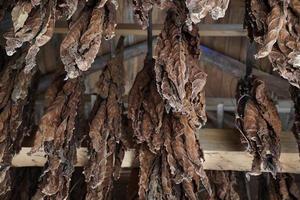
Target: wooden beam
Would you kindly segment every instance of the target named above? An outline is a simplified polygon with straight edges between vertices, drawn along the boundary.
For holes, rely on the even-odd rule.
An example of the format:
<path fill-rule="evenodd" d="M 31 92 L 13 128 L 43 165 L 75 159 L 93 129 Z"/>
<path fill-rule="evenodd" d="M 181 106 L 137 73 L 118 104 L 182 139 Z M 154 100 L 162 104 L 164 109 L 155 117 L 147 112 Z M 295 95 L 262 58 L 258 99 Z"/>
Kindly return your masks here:
<path fill-rule="evenodd" d="M 242 24 L 199 24 L 199 33 L 201 36 L 212 37 L 243 37 L 247 36 L 247 31 L 244 29 Z M 142 29 L 138 24 L 128 23 L 118 23 L 116 29 L 116 35 L 132 35 L 145 36 L 147 35 L 147 31 Z M 61 34 L 65 34 L 68 32 L 68 28 L 64 25 L 62 25 L 58 24 L 55 28 L 55 33 Z M 157 35 L 161 32 L 163 25 L 164 24 L 153 24 L 153 35 Z"/>
<path fill-rule="evenodd" d="M 239 139 L 240 135 L 236 130 L 218 129 L 201 129 L 197 135 L 203 149 L 205 158 L 204 167 L 205 169 L 214 170 L 226 170 L 247 171 L 251 171 L 252 157 L 249 153 L 244 151 Z M 282 172 L 295 173 L 300 173 L 300 160 L 297 145 L 293 135 L 289 132 L 284 132 L 281 136 L 281 151 L 282 151 L 280 159 L 282 170 Z M 19 154 L 14 157 L 11 164 L 15 167 L 36 166 L 44 166 L 46 159 L 43 151 L 38 152 L 30 156 L 27 154 L 31 148 L 29 147 L 23 147 Z M 135 151 L 132 149 L 125 152 L 125 157 L 122 164 L 122 168 L 137 167 L 133 165 L 135 158 Z M 78 148 L 77 152 L 78 160 L 76 166 L 82 166 L 86 164 L 87 160 L 87 148 Z"/>
<path fill-rule="evenodd" d="M 218 68 L 224 72 L 230 74 L 236 78 L 240 78 L 244 76 L 245 74 L 246 68 L 245 64 L 237 60 L 223 54 L 219 52 L 213 50 L 207 47 L 201 45 L 202 54 L 200 60 L 205 63 L 207 63 L 213 66 Z M 269 90 L 275 93 L 279 98 L 284 99 L 290 98 L 289 89 L 289 85 L 287 81 L 282 78 L 276 76 L 262 71 L 257 69 L 253 69 L 253 74 L 264 80 Z"/>

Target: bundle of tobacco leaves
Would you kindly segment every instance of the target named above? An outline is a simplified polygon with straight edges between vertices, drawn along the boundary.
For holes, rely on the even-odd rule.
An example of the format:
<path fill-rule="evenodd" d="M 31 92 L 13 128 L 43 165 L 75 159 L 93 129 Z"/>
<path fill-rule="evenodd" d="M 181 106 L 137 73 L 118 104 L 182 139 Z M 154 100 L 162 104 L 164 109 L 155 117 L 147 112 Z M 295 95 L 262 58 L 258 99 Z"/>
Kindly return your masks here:
<path fill-rule="evenodd" d="M 10 169 L 13 156 L 21 150 L 23 140 L 25 136 L 31 135 L 33 129 L 33 125 L 32 121 L 33 117 L 33 109 L 36 85 L 36 70 L 33 70 L 32 73 L 27 74 L 25 71 L 25 67 L 24 58 L 26 54 L 23 52 L 18 52 L 13 57 L 5 59 L 4 60 L 1 67 L 0 82 L 0 153 L 0 196 L 5 195 L 11 188 L 11 184 Z"/>
<path fill-rule="evenodd" d="M 110 60 L 100 76 L 97 85 L 98 86 L 97 99 L 92 110 L 90 117 L 90 121 L 89 136 L 90 140 L 89 145 L 89 159 L 87 164 L 84 169 L 84 172 L 87 184 L 87 192 L 86 199 L 111 199 L 111 192 L 113 188 L 113 181 L 119 178 L 119 173 L 120 171 L 125 149 L 122 137 L 122 133 L 124 133 L 124 129 L 122 123 L 123 105 L 121 100 L 124 90 L 124 79 L 123 56 L 123 36 L 119 41 L 116 51 L 116 56 Z"/>
<path fill-rule="evenodd" d="M 255 57 L 260 58 L 268 57 L 273 66 L 274 70 L 278 72 L 281 76 L 289 81 L 293 85 L 300 88 L 300 47 L 299 43 L 300 35 L 300 8 L 298 0 L 283 1 L 279 0 L 260 1 L 258 0 L 246 0 L 246 24 L 249 33 L 249 37 L 260 45 L 261 47 Z"/>
<path fill-rule="evenodd" d="M 44 0 L 46 1 L 34 0 L 30 1 L 26 0 L 18 0 L 14 6 L 11 12 L 13 27 L 9 32 L 5 34 L 6 42 L 6 51 L 9 56 L 13 55 L 20 47 L 25 46 L 29 47 L 25 57 L 26 62 L 25 71 L 28 74 L 36 65 L 36 57 L 41 47 L 45 45 L 52 38 L 54 30 L 56 20 L 61 17 L 63 12 L 66 13 L 69 18 L 77 8 L 77 0 L 71 1 L 67 0 L 59 1 L 59 3 L 55 0 Z M 67 7 L 68 9 L 63 9 Z"/>
<path fill-rule="evenodd" d="M 295 112 L 293 128 L 292 129 L 294 135 L 297 141 L 299 152 L 299 156 L 300 154 L 300 89 L 297 88 L 293 86 L 291 86 L 290 89 L 291 96 L 294 103 Z"/>
<path fill-rule="evenodd" d="M 243 172 L 229 171 L 217 171 L 207 170 L 206 172 L 210 182 L 212 189 L 212 195 L 210 196 L 209 197 L 208 193 L 203 190 L 201 192 L 200 199 L 221 200 L 244 200 L 248 199 L 247 194 L 245 182 L 245 173 Z"/>
<path fill-rule="evenodd" d="M 300 198 L 300 194 L 299 183 L 296 183 L 294 174 L 278 174 L 276 178 L 277 179 L 270 178 L 270 180 L 268 184 L 267 185 L 267 191 L 265 192 L 266 196 L 265 198 L 271 200 L 296 200 Z"/>
<path fill-rule="evenodd" d="M 275 176 L 280 167 L 279 161 L 280 153 L 280 141 L 279 136 L 281 132 L 281 122 L 276 108 L 273 102 L 268 95 L 266 89 L 264 82 L 254 77 L 248 77 L 248 78 L 240 80 L 237 87 L 237 94 L 236 96 L 237 102 L 236 125 L 241 133 L 242 142 L 247 145 L 247 149 L 254 157 L 252 169 L 254 173 L 260 173 L 262 162 L 263 169 L 269 171 Z"/>
<path fill-rule="evenodd" d="M 188 9 L 189 9 L 191 21 L 194 23 L 198 23 L 205 17 L 209 14 L 210 14 L 213 19 L 216 20 L 225 16 L 225 13 L 228 7 L 230 0 L 208 0 L 210 1 L 204 0 L 186 0 L 186 4 Z"/>
<path fill-rule="evenodd" d="M 196 126 L 192 124 L 193 120 L 189 121 L 188 116 L 179 112 L 167 111 L 165 108 L 165 103 L 158 92 L 156 85 L 154 67 L 154 60 L 146 60 L 144 67 L 138 74 L 129 95 L 128 108 L 128 116 L 132 121 L 134 136 L 138 145 L 138 149 L 140 165 L 139 194 L 139 199 L 197 199 L 201 180 L 203 184 L 210 193 L 210 186 L 202 165 L 204 160 L 201 148 L 195 134 L 196 130 Z"/>
<path fill-rule="evenodd" d="M 45 102 L 45 112 L 40 121 L 33 148 L 31 154 L 37 151 L 41 148 L 44 150 L 47 157 L 47 161 L 38 190 L 33 199 L 47 198 L 60 199 L 67 199 L 69 194 L 71 177 L 76 163 L 76 149 L 79 145 L 81 137 L 79 126 L 80 122 L 79 121 L 80 111 L 84 89 L 82 77 L 79 77 L 75 79 L 71 79 L 64 81 L 65 74 L 59 76 L 49 88 L 46 95 Z"/>
<path fill-rule="evenodd" d="M 158 91 L 166 102 L 166 105 L 170 107 L 175 112 L 179 112 L 185 115 L 187 115 L 190 125 L 199 128 L 206 122 L 204 93 L 203 89 L 206 82 L 206 74 L 199 69 L 198 60 L 200 56 L 200 39 L 197 28 L 194 24 L 190 31 L 185 23 L 188 13 L 184 4 L 185 3 L 178 3 L 177 7 L 169 10 L 161 33 L 158 38 L 157 47 L 156 45 L 155 67 L 156 79 Z"/>
<path fill-rule="evenodd" d="M 79 13 L 76 19 L 73 19 L 70 25 L 68 33 L 62 42 L 60 50 L 61 59 L 65 66 L 65 69 L 69 78 L 75 78 L 79 76 L 81 72 L 89 69 L 95 58 L 100 48 L 102 36 L 106 39 L 110 39 L 114 36 L 115 32 L 116 22 L 116 14 L 118 5 L 116 0 L 98 0 L 91 4 L 87 3 L 84 7 Z"/>
<path fill-rule="evenodd" d="M 216 20 L 225 16 L 225 13 L 228 7 L 230 0 L 174 0 L 136 0 L 132 0 L 133 4 L 135 20 L 145 29 L 148 25 L 149 12 L 155 5 L 162 9 L 168 9 L 176 7 L 178 3 L 185 4 L 189 12 L 186 21 L 187 24 L 191 25 L 192 23 L 196 24 L 198 23 L 209 14 L 210 14 L 213 19 Z"/>
<path fill-rule="evenodd" d="M 118 5 L 116 0 L 93 0 L 88 2 L 75 0 L 30 0 L 17 0 L 11 12 L 13 27 L 10 31 L 5 34 L 6 42 L 6 49 L 7 55 L 11 56 L 22 46 L 28 46 L 28 50 L 25 57 L 26 63 L 25 72 L 29 73 L 36 65 L 36 57 L 41 47 L 45 45 L 52 38 L 56 21 L 62 18 L 71 19 L 70 24 L 70 29 L 61 45 L 60 54 L 69 78 L 74 78 L 78 77 L 81 71 L 85 71 L 89 69 L 99 50 L 101 42 L 102 36 L 106 39 L 113 38 L 116 24 L 116 12 Z"/>

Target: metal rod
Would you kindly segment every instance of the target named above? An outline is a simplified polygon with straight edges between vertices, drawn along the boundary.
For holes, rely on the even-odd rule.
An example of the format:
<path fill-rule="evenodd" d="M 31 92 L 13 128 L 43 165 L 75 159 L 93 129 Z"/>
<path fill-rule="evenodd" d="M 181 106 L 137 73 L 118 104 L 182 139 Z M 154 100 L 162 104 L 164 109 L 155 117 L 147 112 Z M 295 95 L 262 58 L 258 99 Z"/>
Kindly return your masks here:
<path fill-rule="evenodd" d="M 148 19 L 147 35 L 147 57 L 148 59 L 152 59 L 153 55 L 152 56 L 153 49 L 152 45 L 153 41 L 152 28 L 153 30 L 152 17 L 152 9 L 150 9 L 148 15 L 149 18 Z"/>

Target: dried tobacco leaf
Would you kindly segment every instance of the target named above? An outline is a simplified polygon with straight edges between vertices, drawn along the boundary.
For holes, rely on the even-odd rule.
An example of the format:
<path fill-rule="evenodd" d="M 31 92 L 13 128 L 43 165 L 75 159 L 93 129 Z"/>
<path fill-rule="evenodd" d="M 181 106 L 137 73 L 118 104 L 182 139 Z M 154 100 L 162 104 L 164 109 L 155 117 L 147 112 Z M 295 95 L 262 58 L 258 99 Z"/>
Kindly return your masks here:
<path fill-rule="evenodd" d="M 268 195 L 268 199 L 281 200 L 300 199 L 300 192 L 299 187 L 295 179 L 294 175 L 290 174 L 278 174 L 276 178 L 277 179 L 270 179 L 267 190 Z"/>
<path fill-rule="evenodd" d="M 12 17 L 14 29 L 7 33 L 5 37 L 7 41 L 6 42 L 6 51 L 9 56 L 13 55 L 17 49 L 24 45 L 29 44 L 29 48 L 27 54 L 25 58 L 26 61 L 25 72 L 28 73 L 36 66 L 36 57 L 39 51 L 40 47 L 44 46 L 53 36 L 54 29 L 56 18 L 57 20 L 56 12 L 57 0 L 50 0 L 46 1 L 41 4 L 37 2 L 30 2 L 22 0 L 17 2 L 12 11 Z"/>
<path fill-rule="evenodd" d="M 254 157 L 252 169 L 254 173 L 260 173 L 261 168 L 260 166 L 262 161 L 263 169 L 269 171 L 275 176 L 280 168 L 279 160 L 280 154 L 280 145 L 279 136 L 281 132 L 281 122 L 275 106 L 271 99 L 268 97 L 264 82 L 254 77 L 240 81 L 237 88 L 237 111 L 236 124 L 243 137 L 242 138 L 243 143 L 248 144 L 247 149 Z"/>
<path fill-rule="evenodd" d="M 76 148 L 79 144 L 79 138 L 80 136 L 76 128 L 78 125 L 79 108 L 81 103 L 82 95 L 84 91 L 82 79 L 80 78 L 65 81 L 64 84 L 59 83 L 54 85 L 61 87 L 53 92 L 47 92 L 50 94 L 56 95 L 49 104 L 44 115 L 41 119 L 37 133 L 36 138 L 32 152 L 34 152 L 43 147 L 48 159 L 42 176 L 42 180 L 39 184 L 39 188 L 34 197 L 36 199 L 47 197 L 57 199 L 68 199 L 70 182 L 76 160 Z M 49 88 L 53 91 L 53 86 Z M 61 82 L 61 79 L 55 80 Z"/>
<path fill-rule="evenodd" d="M 98 3 L 91 8 L 88 4 L 82 11 L 78 18 L 72 23 L 69 31 L 67 35 L 62 42 L 60 49 L 60 53 L 63 64 L 64 63 L 68 78 L 74 78 L 78 77 L 81 73 L 81 71 L 85 71 L 89 69 L 95 58 L 100 48 L 102 36 L 103 34 L 106 39 L 111 39 L 114 35 L 115 28 L 116 24 L 116 14 L 117 4 L 115 0 L 108 0 L 104 2 L 98 0 Z"/>
<path fill-rule="evenodd" d="M 293 128 L 292 129 L 294 135 L 297 141 L 299 153 L 300 156 L 300 89 L 299 89 L 295 87 L 291 86 L 290 89 L 291 96 L 294 103 L 295 112 Z"/>
<path fill-rule="evenodd" d="M 61 15 L 64 15 L 68 18 L 66 19 L 70 19 L 73 15 L 77 9 L 79 3 L 78 0 L 61 0 L 63 1 L 59 1 L 57 10 L 61 12 Z"/>
<path fill-rule="evenodd" d="M 213 19 L 216 20 L 225 16 L 225 13 L 228 7 L 230 0 L 209 0 L 211 1 L 203 0 L 189 0 L 181 1 L 175 0 L 177 1 L 167 0 L 132 0 L 133 4 L 134 13 L 134 17 L 138 24 L 140 24 L 144 30 L 148 25 L 149 18 L 148 14 L 154 6 L 158 6 L 161 9 L 168 9 L 178 7 L 179 4 L 184 5 L 189 12 L 185 23 L 191 27 L 192 23 L 196 24 L 198 23 L 209 14 L 210 14 Z"/>
<path fill-rule="evenodd" d="M 97 99 L 92 110 L 89 134 L 90 141 L 89 148 L 89 160 L 84 169 L 84 172 L 87 184 L 87 192 L 86 199 L 110 199 L 113 186 L 113 181 L 119 178 L 119 173 L 124 154 L 125 148 L 121 137 L 123 131 L 122 120 L 123 106 L 121 101 L 124 90 L 124 83 L 123 76 L 124 78 L 123 57 L 123 38 L 121 38 L 117 49 L 117 56 L 112 59 L 107 65 L 100 76 L 97 84 L 99 89 Z"/>
<path fill-rule="evenodd" d="M 1 167 L 0 172 L 0 196 L 7 194 L 11 188 L 11 184 L 14 179 L 10 177 L 11 171 L 10 169 L 12 157 L 21 150 L 22 144 L 24 137 L 30 135 L 34 124 L 32 123 L 34 98 L 34 90 L 35 92 L 34 83 L 36 70 L 29 74 L 25 73 L 24 53 L 18 53 L 7 61 L 2 68 L 0 80 L 0 97 L 1 101 L 0 106 L 0 130 L 1 134 L 0 141 L 0 162 Z"/>
<path fill-rule="evenodd" d="M 177 112 L 177 113 L 170 111 L 168 114 L 164 108 L 164 102 L 157 91 L 154 76 L 154 60 L 146 60 L 143 70 L 138 73 L 133 86 L 129 94 L 128 109 L 128 116 L 132 121 L 132 125 L 135 137 L 139 146 L 140 175 L 139 186 L 139 195 L 140 199 L 196 199 L 198 195 L 197 192 L 199 188 L 200 179 L 206 188 L 210 192 L 210 186 L 202 165 L 204 160 L 203 153 L 195 136 L 196 126 L 189 120 L 187 115 Z"/>
<path fill-rule="evenodd" d="M 219 18 L 223 18 L 228 7 L 230 0 L 209 0 L 211 1 L 203 0 L 186 0 L 186 4 L 188 9 L 190 13 L 190 18 L 192 22 L 196 24 L 198 23 L 209 14 L 211 15 L 211 16 L 214 20 L 218 20 Z"/>
<path fill-rule="evenodd" d="M 159 36 L 156 48 L 156 58 L 155 69 L 158 91 L 167 102 L 174 112 L 179 112 L 188 115 L 190 124 L 199 128 L 206 122 L 206 117 L 204 112 L 205 108 L 205 102 L 203 89 L 206 82 L 206 74 L 200 70 L 197 62 L 200 55 L 200 39 L 197 27 L 193 24 L 191 32 L 185 24 L 187 11 L 185 9 L 184 5 L 180 4 L 177 8 L 169 10 L 167 16 L 162 32 Z"/>
<path fill-rule="evenodd" d="M 247 197 L 247 193 L 244 180 L 245 175 L 243 172 L 227 171 L 213 171 L 207 170 L 209 171 L 206 171 L 208 178 L 209 178 L 212 189 L 212 196 L 210 197 L 206 194 L 205 193 L 201 196 L 202 198 L 200 199 L 208 199 L 233 200 L 231 199 L 237 200 L 241 200 L 248 199 Z"/>
<path fill-rule="evenodd" d="M 261 50 L 256 54 L 256 58 L 268 57 L 274 68 L 274 70 L 278 71 L 281 76 L 289 81 L 293 85 L 299 88 L 300 86 L 300 47 L 299 43 L 300 35 L 300 19 L 298 14 L 299 8 L 299 4 L 294 1 L 283 2 L 279 0 L 264 1 L 252 0 L 246 0 L 246 25 L 248 29 L 249 37 L 261 45 Z"/>
<path fill-rule="evenodd" d="M 160 130 L 162 125 L 162 121 L 164 112 L 164 103 L 161 98 L 157 91 L 155 83 L 153 80 L 154 74 L 153 69 L 154 61 L 145 61 L 144 68 L 138 74 L 130 91 L 128 99 L 128 116 L 132 121 L 132 127 L 134 130 L 134 135 L 137 139 L 137 143 L 147 142 L 149 147 L 150 151 L 154 152 L 159 151 L 163 143 L 162 138 L 162 133 Z"/>

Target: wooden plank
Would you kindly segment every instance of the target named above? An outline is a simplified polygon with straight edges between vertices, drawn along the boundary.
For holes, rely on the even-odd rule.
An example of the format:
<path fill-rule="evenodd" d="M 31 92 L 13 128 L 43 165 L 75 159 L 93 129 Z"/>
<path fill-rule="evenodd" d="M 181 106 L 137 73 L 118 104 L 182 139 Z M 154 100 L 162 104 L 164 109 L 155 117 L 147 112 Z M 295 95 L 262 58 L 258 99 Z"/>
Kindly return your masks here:
<path fill-rule="evenodd" d="M 232 58 L 209 48 L 201 45 L 202 54 L 200 60 L 218 68 L 224 72 L 230 74 L 236 78 L 240 78 L 244 76 L 245 75 L 246 67 L 244 63 L 239 62 L 239 61 Z M 290 97 L 289 92 L 289 85 L 287 81 L 281 78 L 268 73 L 263 72 L 257 69 L 253 69 L 253 75 L 257 76 L 263 80 L 264 80 L 269 90 L 275 93 L 279 98 L 286 99 Z"/>
<path fill-rule="evenodd" d="M 244 29 L 242 24 L 199 24 L 199 33 L 201 36 L 212 37 L 243 37 L 247 36 L 247 31 Z M 116 35 L 131 35 L 146 36 L 147 34 L 147 30 L 142 30 L 141 26 L 137 24 L 129 23 L 119 23 L 121 24 L 117 24 L 116 31 Z M 55 28 L 55 33 L 61 34 L 65 34 L 68 32 L 68 28 L 64 25 L 62 27 L 59 23 Z M 157 35 L 161 32 L 163 25 L 164 24 L 153 24 L 153 35 Z"/>
<path fill-rule="evenodd" d="M 246 171 L 250 171 L 252 162 L 252 156 L 243 150 L 239 140 L 239 134 L 236 130 L 226 129 L 201 129 L 197 135 L 203 149 L 205 157 L 204 168 L 212 170 L 227 170 Z M 281 149 L 282 151 L 280 159 L 282 167 L 282 172 L 295 173 L 300 173 L 300 162 L 297 145 L 293 135 L 289 132 L 284 132 L 281 136 Z M 11 164 L 15 167 L 34 166 L 42 166 L 45 164 L 46 160 L 44 152 L 40 151 L 30 156 L 27 154 L 31 148 L 29 147 L 23 147 L 19 154 L 14 157 Z M 135 151 L 132 149 L 125 152 L 125 157 L 122 166 L 123 168 L 136 167 L 133 163 L 135 159 Z M 83 166 L 87 161 L 87 148 L 80 148 L 77 150 L 78 162 L 75 166 Z"/>

